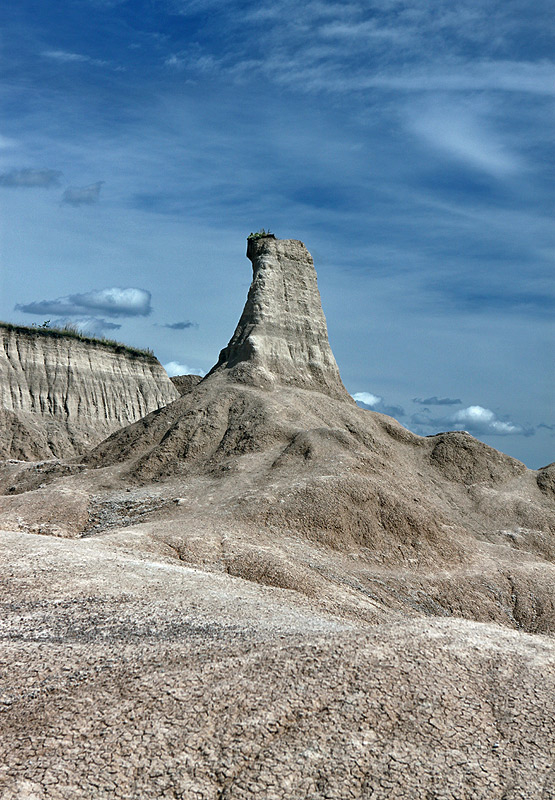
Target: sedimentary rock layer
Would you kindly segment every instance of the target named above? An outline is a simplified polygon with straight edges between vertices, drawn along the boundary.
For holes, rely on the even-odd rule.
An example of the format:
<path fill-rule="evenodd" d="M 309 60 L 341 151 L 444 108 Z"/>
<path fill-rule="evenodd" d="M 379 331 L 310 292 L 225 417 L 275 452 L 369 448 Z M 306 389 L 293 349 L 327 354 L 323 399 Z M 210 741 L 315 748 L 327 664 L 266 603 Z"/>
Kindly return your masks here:
<path fill-rule="evenodd" d="M 253 265 L 253 279 L 244 310 L 234 334 L 226 348 L 221 351 L 219 360 L 213 371 L 226 370 L 234 380 L 262 388 L 271 388 L 276 385 L 314 390 L 336 397 L 351 400 L 342 383 L 337 365 L 329 344 L 326 321 L 322 309 L 312 257 L 302 242 L 295 240 L 278 240 L 270 236 L 249 240 L 247 254 Z"/>
<path fill-rule="evenodd" d="M 103 343 L 0 325 L 0 405 L 5 423 L 0 441 L 0 454 L 5 457 L 26 458 L 62 457 L 74 454 L 94 445 L 116 430 L 133 422 L 152 411 L 176 399 L 180 395 L 155 357 L 128 351 L 118 352 L 115 348 Z"/>

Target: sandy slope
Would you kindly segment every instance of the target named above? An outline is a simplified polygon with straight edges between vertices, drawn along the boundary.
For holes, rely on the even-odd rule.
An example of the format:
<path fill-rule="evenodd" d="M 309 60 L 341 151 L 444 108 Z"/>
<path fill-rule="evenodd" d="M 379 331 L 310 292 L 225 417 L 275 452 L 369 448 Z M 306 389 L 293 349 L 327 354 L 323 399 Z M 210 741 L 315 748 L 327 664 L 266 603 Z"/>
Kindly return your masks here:
<path fill-rule="evenodd" d="M 391 613 L 367 622 L 329 613 L 317 599 L 152 557 L 96 539 L 72 541 L 5 533 L 1 545 L 11 559 L 3 595 L 2 646 L 2 798 L 195 798 L 528 798 L 552 798 L 554 789 L 555 647 L 552 640 L 459 619 L 428 619 Z"/>

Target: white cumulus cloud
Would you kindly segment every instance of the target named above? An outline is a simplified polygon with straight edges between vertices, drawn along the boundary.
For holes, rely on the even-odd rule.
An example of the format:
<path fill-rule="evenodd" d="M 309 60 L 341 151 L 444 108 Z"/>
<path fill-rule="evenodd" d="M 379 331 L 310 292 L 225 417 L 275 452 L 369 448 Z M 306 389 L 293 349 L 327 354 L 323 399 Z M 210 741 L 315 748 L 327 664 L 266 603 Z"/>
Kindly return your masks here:
<path fill-rule="evenodd" d="M 388 415 L 397 418 L 405 416 L 405 412 L 403 408 L 397 405 L 389 405 L 384 402 L 383 398 L 372 393 L 368 392 L 357 392 L 352 395 L 353 399 L 359 404 L 380 413 Z"/>
<path fill-rule="evenodd" d="M 425 410 L 411 416 L 411 427 L 414 431 L 423 435 L 449 430 L 465 430 L 478 437 L 496 435 L 504 436 L 513 435 L 521 435 L 528 436 L 533 435 L 534 430 L 506 419 L 500 419 L 493 410 L 478 405 L 472 405 L 445 416 L 435 417 Z"/>
<path fill-rule="evenodd" d="M 376 406 L 382 402 L 382 398 L 371 393 L 367 392 L 357 392 L 352 395 L 353 399 L 358 403 L 359 402 L 367 406 L 372 407 Z"/>
<path fill-rule="evenodd" d="M 203 370 L 192 368 L 185 364 L 174 361 L 171 361 L 163 365 L 169 377 L 173 377 L 181 375 L 198 375 L 202 377 L 206 374 Z"/>
<path fill-rule="evenodd" d="M 505 435 L 520 434 L 524 432 L 522 427 L 512 422 L 499 420 L 493 411 L 478 405 L 474 405 L 460 410 L 454 413 L 451 418 L 455 424 L 455 427 L 459 429 L 467 428 L 479 433 L 485 433 L 501 435 Z"/>
<path fill-rule="evenodd" d="M 80 294 L 74 294 L 52 300 L 45 300 L 37 301 L 27 304 L 17 304 L 14 309 L 28 313 L 38 315 L 90 316 L 92 312 L 98 312 L 112 316 L 146 316 L 151 313 L 151 294 L 146 290 L 139 288 L 132 288 L 112 287 Z"/>

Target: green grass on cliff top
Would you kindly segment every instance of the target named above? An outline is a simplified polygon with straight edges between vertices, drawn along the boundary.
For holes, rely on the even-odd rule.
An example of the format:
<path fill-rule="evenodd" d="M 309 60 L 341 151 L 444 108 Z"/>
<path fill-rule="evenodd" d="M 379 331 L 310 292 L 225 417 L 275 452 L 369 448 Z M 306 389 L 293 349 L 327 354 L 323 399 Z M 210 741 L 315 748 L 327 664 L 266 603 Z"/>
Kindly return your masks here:
<path fill-rule="evenodd" d="M 104 346 L 110 349 L 114 352 L 124 354 L 133 357 L 141 357 L 157 361 L 151 349 L 145 349 L 135 348 L 120 342 L 104 337 L 97 337 L 84 335 L 78 329 L 71 326 L 60 327 L 45 325 L 33 325 L 29 326 L 21 325 L 0 321 L 0 328 L 2 328 L 24 334 L 28 334 L 53 338 L 68 338 L 91 344 Z"/>

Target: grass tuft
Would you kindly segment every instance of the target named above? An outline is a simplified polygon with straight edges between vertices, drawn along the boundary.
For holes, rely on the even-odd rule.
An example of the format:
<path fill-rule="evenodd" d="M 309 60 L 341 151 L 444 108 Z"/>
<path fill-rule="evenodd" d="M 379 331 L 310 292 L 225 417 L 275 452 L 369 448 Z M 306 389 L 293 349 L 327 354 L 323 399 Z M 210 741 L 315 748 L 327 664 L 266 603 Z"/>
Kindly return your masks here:
<path fill-rule="evenodd" d="M 262 238 L 276 238 L 274 234 L 268 229 L 267 231 L 262 227 L 259 231 L 255 232 L 251 232 L 247 238 L 247 240 L 254 240 Z"/>
<path fill-rule="evenodd" d="M 64 338 L 71 339 L 95 345 L 101 345 L 107 347 L 116 353 L 120 353 L 133 357 L 138 357 L 147 358 L 150 360 L 157 360 L 152 349 L 148 348 L 144 349 L 136 348 L 115 340 L 104 337 L 97 337 L 85 335 L 80 331 L 76 325 L 52 326 L 48 322 L 41 325 L 21 325 L 0 321 L 0 329 L 13 331 L 24 334 L 28 334 L 53 338 Z"/>

